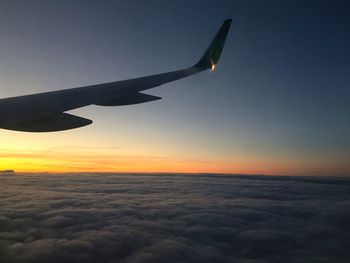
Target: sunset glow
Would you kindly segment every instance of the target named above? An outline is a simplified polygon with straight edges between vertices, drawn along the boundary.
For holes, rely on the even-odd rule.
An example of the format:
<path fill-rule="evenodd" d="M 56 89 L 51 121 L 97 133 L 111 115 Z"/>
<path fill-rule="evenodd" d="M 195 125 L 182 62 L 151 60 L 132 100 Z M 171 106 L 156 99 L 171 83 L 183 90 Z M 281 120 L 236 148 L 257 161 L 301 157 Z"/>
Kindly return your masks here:
<path fill-rule="evenodd" d="M 60 143 L 55 141 L 51 142 L 51 147 L 44 146 L 49 143 L 49 138 L 53 135 L 48 135 L 42 143 L 34 143 L 30 140 L 23 140 L 28 135 L 22 134 L 20 144 L 4 145 L 0 151 L 0 170 L 13 169 L 20 172 L 132 172 L 201 173 L 224 173 L 247 174 L 292 175 L 326 175 L 330 173 L 341 175 L 346 174 L 350 166 L 341 164 L 346 161 L 339 158 L 319 162 L 320 157 L 306 161 L 302 158 L 296 159 L 291 156 L 256 155 L 247 153 L 241 154 L 234 151 L 222 155 L 214 152 L 210 156 L 210 153 L 192 152 L 185 154 L 176 149 L 165 152 L 159 149 L 167 145 L 158 145 L 151 147 L 130 145 L 130 149 L 114 146 L 85 146 L 81 144 Z M 18 134 L 9 132 L 7 136 L 18 136 Z M 137 150 L 138 154 L 134 154 Z"/>

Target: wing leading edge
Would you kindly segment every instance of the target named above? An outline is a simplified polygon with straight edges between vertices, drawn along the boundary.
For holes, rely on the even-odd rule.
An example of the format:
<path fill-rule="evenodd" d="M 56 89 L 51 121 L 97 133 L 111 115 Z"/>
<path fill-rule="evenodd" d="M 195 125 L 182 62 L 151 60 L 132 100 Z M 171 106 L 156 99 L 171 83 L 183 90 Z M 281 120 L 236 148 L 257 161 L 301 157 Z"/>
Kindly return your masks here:
<path fill-rule="evenodd" d="M 185 69 L 154 75 L 132 79 L 63 90 L 22 96 L 2 99 L 0 99 L 0 128 L 19 131 L 34 132 L 46 132 L 67 130 L 82 127 L 91 124 L 91 120 L 65 113 L 67 111 L 90 105 L 115 106 L 128 105 L 147 102 L 160 99 L 160 97 L 145 94 L 139 92 L 173 81 L 184 78 L 208 69 L 214 69 L 219 60 L 226 38 L 228 34 L 232 19 L 226 19 L 222 25 L 209 46 L 198 62 L 193 66 Z"/>

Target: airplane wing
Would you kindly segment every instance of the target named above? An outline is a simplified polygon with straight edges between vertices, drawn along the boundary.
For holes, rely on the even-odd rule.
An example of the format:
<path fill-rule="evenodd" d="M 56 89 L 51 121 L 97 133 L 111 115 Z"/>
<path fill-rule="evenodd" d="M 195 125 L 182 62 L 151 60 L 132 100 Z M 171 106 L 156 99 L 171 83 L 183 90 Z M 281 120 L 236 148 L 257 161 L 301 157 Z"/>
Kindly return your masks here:
<path fill-rule="evenodd" d="M 211 43 L 201 58 L 195 65 L 185 69 L 154 75 L 132 79 L 62 90 L 29 95 L 9 98 L 0 99 L 0 128 L 18 131 L 33 132 L 47 132 L 67 130 L 82 127 L 91 124 L 91 120 L 65 113 L 67 111 L 90 105 L 111 106 L 118 106 L 142 103 L 160 99 L 160 97 L 145 94 L 141 92 L 148 89 L 195 74 L 208 69 L 214 69 L 219 60 L 232 20 L 227 18 L 224 22 Z"/>

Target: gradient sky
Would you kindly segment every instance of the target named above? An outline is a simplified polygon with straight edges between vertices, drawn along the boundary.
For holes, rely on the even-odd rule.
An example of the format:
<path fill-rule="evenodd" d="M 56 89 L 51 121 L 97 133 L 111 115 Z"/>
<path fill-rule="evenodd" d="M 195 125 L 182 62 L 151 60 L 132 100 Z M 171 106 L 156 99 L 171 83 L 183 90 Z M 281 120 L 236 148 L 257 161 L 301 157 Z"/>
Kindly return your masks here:
<path fill-rule="evenodd" d="M 79 129 L 57 133 L 35 134 L 0 130 L 0 169 L 15 169 L 19 171 L 63 171 L 166 172 L 207 172 L 306 175 L 349 175 L 350 171 L 350 60 L 350 4 L 346 1 L 181 1 L 77 1 L 29 1 L 0 1 L 0 98 L 56 90 L 112 81 L 175 70 L 191 65 L 200 57 L 223 20 L 230 17 L 235 18 L 220 62 L 215 73 L 206 72 L 150 90 L 147 93 L 163 97 L 160 101 L 125 107 L 104 107 L 92 106 L 72 111 L 73 114 L 92 119 L 95 124 Z"/>

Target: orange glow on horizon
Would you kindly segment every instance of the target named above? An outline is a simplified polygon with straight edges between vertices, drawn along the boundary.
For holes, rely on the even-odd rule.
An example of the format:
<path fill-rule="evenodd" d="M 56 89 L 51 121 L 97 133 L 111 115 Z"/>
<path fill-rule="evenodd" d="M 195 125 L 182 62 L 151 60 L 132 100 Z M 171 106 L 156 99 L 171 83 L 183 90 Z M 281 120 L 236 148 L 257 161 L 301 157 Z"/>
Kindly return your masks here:
<path fill-rule="evenodd" d="M 349 175 L 350 165 L 345 156 L 317 155 L 311 157 L 297 154 L 278 154 L 266 152 L 261 153 L 232 148 L 213 147 L 189 146 L 170 141 L 165 145 L 161 142 L 157 144 L 133 135 L 122 134 L 122 140 L 118 139 L 116 145 L 111 144 L 110 137 L 87 135 L 77 132 L 50 134 L 36 134 L 14 133 L 3 131 L 1 136 L 0 161 L 0 170 L 12 169 L 18 172 L 50 172 L 54 173 L 75 172 L 97 172 L 174 173 L 212 173 L 245 174 L 288 175 Z"/>
<path fill-rule="evenodd" d="M 50 172 L 54 173 L 77 172 L 114 172 L 157 173 L 211 173 L 244 174 L 288 175 L 321 175 L 324 173 L 329 173 L 346 174 L 348 167 L 341 169 L 335 165 L 322 165 L 308 162 L 304 164 L 278 160 L 242 160 L 220 161 L 221 160 L 211 161 L 200 160 L 185 158 L 169 158 L 164 156 L 130 155 L 125 155 L 117 153 L 85 152 L 79 152 L 65 153 L 60 151 L 54 152 L 28 152 L 26 153 L 13 151 L 7 152 L 0 152 L 0 170 L 12 169 L 18 172 Z M 321 168 L 323 173 L 319 172 Z"/>

